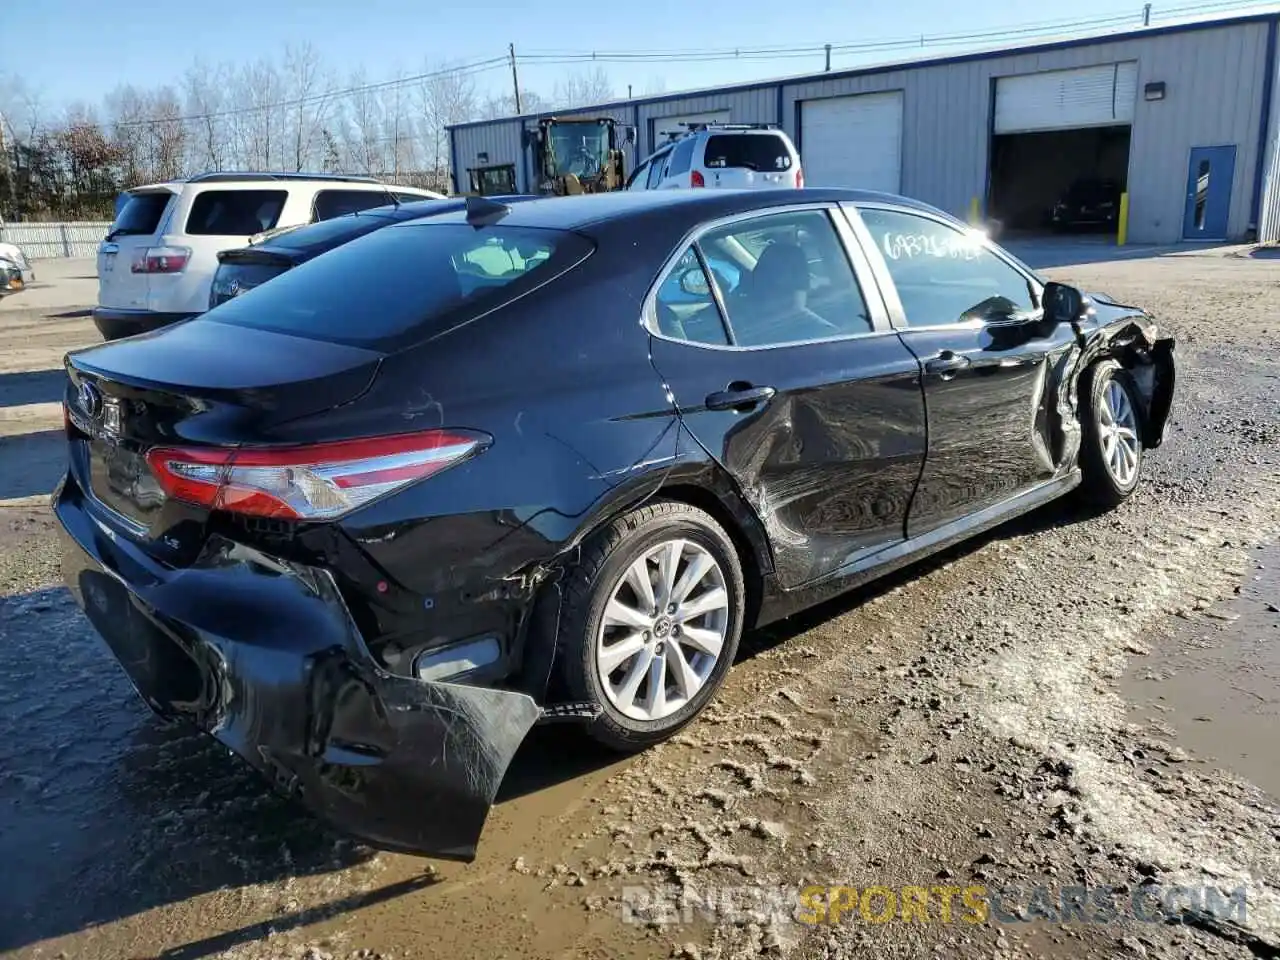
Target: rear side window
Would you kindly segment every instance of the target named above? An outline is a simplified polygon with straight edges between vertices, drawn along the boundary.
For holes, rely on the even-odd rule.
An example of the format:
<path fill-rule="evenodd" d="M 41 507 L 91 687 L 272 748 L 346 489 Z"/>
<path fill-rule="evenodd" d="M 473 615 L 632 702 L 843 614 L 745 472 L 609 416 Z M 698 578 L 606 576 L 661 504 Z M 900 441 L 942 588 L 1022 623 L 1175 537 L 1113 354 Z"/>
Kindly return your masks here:
<path fill-rule="evenodd" d="M 688 172 L 690 168 L 696 140 L 692 137 L 682 140 L 673 150 L 667 175 L 678 175 Z"/>
<path fill-rule="evenodd" d="M 276 226 L 287 197 L 286 191 L 270 190 L 237 190 L 206 190 L 198 194 L 192 204 L 186 225 L 186 234 L 197 235 L 249 236 Z"/>
<path fill-rule="evenodd" d="M 321 221 L 351 213 L 391 204 L 393 200 L 389 194 L 382 191 L 366 190 L 362 191 L 348 190 L 324 190 L 317 193 L 313 205 L 314 218 Z"/>
<path fill-rule="evenodd" d="M 151 235 L 157 231 L 162 217 L 173 195 L 167 191 L 159 193 L 142 193 L 128 196 L 113 225 L 112 232 L 117 235 Z"/>
<path fill-rule="evenodd" d="M 782 171 L 790 169 L 792 163 L 790 153 L 784 140 L 776 134 L 731 134 L 712 135 L 708 138 L 704 153 L 704 165 L 708 168 L 743 168 L 755 171 Z"/>
<path fill-rule="evenodd" d="M 219 322 L 358 346 L 386 349 L 428 338 L 470 315 L 501 305 L 579 262 L 593 250 L 590 241 L 579 235 L 561 231 L 500 226 L 478 229 L 459 223 L 442 224 L 417 221 L 384 228 L 331 251 L 284 274 L 254 292 L 254 296 L 233 299 L 192 322 Z"/>

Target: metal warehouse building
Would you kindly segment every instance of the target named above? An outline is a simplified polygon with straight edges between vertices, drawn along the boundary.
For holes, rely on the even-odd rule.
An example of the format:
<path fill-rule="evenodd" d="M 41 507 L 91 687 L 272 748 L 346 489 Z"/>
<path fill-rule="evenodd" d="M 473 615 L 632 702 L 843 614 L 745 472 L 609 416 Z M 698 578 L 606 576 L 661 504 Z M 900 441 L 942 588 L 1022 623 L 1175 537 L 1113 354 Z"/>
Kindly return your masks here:
<path fill-rule="evenodd" d="M 621 101 L 554 114 L 561 118 L 610 116 L 637 129 L 637 144 L 628 150 L 627 172 L 682 121 L 775 122 L 791 135 L 799 149 L 807 185 L 860 187 L 903 193 L 965 217 L 976 203 L 983 213 L 1014 229 L 1042 226 L 1044 213 L 1076 178 L 1116 179 L 1129 194 L 1129 239 L 1135 242 L 1240 239 L 1280 240 L 1280 177 L 1274 97 L 1279 13 L 1207 20 L 978 52 Z M 456 189 L 466 189 L 468 168 L 513 163 L 518 190 L 532 190 L 531 161 L 522 147 L 522 131 L 538 119 L 533 115 L 455 125 L 449 132 Z"/>

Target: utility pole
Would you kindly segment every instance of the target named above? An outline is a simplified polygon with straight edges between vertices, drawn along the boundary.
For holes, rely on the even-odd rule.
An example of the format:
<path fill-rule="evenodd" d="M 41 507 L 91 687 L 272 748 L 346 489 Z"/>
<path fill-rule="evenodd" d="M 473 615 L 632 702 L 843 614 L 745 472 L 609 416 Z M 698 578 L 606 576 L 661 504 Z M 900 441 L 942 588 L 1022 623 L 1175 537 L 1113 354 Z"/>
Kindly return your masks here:
<path fill-rule="evenodd" d="M 1143 26 L 1149 26 L 1150 22 L 1150 17 L 1152 6 L 1150 2 L 1144 4 L 1143 13 Z"/>
<path fill-rule="evenodd" d="M 509 52 L 513 84 L 515 111 L 517 115 L 522 113 L 521 96 L 519 85 L 517 69 L 517 62 L 513 42 L 509 46 Z"/>
<path fill-rule="evenodd" d="M 627 87 L 628 92 L 627 96 L 628 100 L 632 99 L 632 84 L 628 84 Z"/>
<path fill-rule="evenodd" d="M 831 68 L 831 57 L 832 45 L 828 42 L 825 46 L 825 72 L 829 72 Z"/>

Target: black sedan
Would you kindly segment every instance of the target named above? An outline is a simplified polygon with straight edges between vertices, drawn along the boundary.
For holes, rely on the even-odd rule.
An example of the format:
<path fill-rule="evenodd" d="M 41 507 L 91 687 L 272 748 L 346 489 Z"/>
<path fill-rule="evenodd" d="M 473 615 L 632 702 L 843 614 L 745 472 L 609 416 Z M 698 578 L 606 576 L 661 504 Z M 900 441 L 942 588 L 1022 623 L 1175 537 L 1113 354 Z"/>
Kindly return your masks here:
<path fill-rule="evenodd" d="M 465 207 L 465 198 L 449 198 L 411 202 L 368 209 L 311 224 L 277 228 L 253 238 L 247 247 L 218 252 L 219 266 L 210 285 L 209 308 L 241 295 L 296 266 L 357 238 L 394 223 L 461 210 Z M 533 195 L 513 195 L 492 198 L 504 203 L 535 199 Z"/>
<path fill-rule="evenodd" d="M 1068 189 L 1054 205 L 1051 214 L 1051 225 L 1058 230 L 1078 228 L 1115 228 L 1118 223 L 1122 189 L 1116 181 L 1107 179 L 1085 178 L 1073 182 Z"/>
<path fill-rule="evenodd" d="M 1109 506 L 1134 492 L 1146 450 L 1161 444 L 1174 386 L 1173 344 L 1143 311 L 1042 280 L 1014 258 L 939 210 L 894 196 L 835 190 L 649 192 L 538 200 L 509 206 L 474 197 L 462 211 L 381 228 L 174 329 L 69 354 L 65 400 L 71 467 L 55 493 L 67 582 L 150 706 L 200 726 L 327 820 L 380 846 L 469 860 L 507 763 L 533 723 L 572 718 L 609 746 L 630 751 L 670 736 L 704 709 L 731 668 L 741 634 L 1073 491 Z"/>

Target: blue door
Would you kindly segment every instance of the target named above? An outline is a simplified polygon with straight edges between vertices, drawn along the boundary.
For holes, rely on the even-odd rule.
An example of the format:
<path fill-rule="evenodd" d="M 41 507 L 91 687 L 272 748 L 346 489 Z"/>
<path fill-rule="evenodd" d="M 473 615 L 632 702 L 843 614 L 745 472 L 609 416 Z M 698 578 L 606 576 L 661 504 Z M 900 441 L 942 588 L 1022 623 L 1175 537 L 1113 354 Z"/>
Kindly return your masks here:
<path fill-rule="evenodd" d="M 1224 240 L 1227 236 L 1229 211 L 1236 153 L 1235 145 L 1207 147 L 1195 147 L 1191 149 L 1184 220 L 1183 238 L 1189 240 Z"/>

